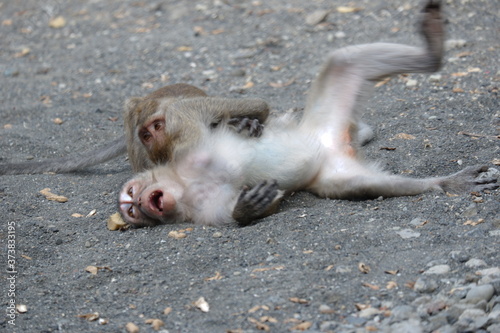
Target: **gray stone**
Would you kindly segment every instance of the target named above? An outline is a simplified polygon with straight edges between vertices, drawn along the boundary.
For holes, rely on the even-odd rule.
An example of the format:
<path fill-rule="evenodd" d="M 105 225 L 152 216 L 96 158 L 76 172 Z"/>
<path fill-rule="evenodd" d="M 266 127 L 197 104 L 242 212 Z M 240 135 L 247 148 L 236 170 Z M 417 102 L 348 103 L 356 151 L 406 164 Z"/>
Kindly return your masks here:
<path fill-rule="evenodd" d="M 390 326 L 391 330 L 391 332 L 398 333 L 422 333 L 423 329 L 419 320 L 415 319 L 409 319 L 411 320 L 404 321 L 397 323 L 395 323 Z"/>
<path fill-rule="evenodd" d="M 401 305 L 394 307 L 391 311 L 391 322 L 394 322 L 406 320 L 416 316 L 416 313 L 415 308 L 409 305 Z"/>
<path fill-rule="evenodd" d="M 494 289 L 492 285 L 488 284 L 484 284 L 486 285 L 482 285 L 476 286 L 474 287 L 469 290 L 465 299 L 467 302 L 472 303 L 477 303 L 481 301 L 481 300 L 485 300 L 487 302 L 491 299 L 494 294 L 495 289 Z"/>
<path fill-rule="evenodd" d="M 500 331 L 500 324 L 493 324 L 495 325 L 490 325 L 487 329 L 488 332 L 493 333 L 499 333 Z"/>
<path fill-rule="evenodd" d="M 434 266 L 425 271 L 423 274 L 432 274 L 439 275 L 448 273 L 451 269 L 449 265 L 437 265 L 435 266 Z"/>
<path fill-rule="evenodd" d="M 416 281 L 414 286 L 414 290 L 421 293 L 431 293 L 435 291 L 438 287 L 438 286 L 437 282 L 431 279 L 426 278 L 422 277 L 419 277 Z"/>
<path fill-rule="evenodd" d="M 468 260 L 465 264 L 466 267 L 473 268 L 477 268 L 482 266 L 486 266 L 487 265 L 485 261 L 480 259 L 475 258 L 471 258 L 473 259 Z"/>
<path fill-rule="evenodd" d="M 416 238 L 420 237 L 421 234 L 418 232 L 414 231 L 411 229 L 404 229 L 400 231 L 395 232 L 402 238 L 405 239 Z"/>

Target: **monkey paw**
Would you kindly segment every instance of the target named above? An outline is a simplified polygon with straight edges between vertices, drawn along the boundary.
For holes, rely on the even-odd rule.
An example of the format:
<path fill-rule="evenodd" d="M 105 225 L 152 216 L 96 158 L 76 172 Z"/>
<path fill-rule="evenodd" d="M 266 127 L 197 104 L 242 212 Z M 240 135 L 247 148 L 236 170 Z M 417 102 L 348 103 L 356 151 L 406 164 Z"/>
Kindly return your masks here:
<path fill-rule="evenodd" d="M 499 187 L 497 180 L 500 175 L 500 171 L 493 168 L 489 168 L 486 166 L 470 166 L 459 172 L 444 178 L 440 184 L 444 191 L 453 193 L 466 192 L 480 192 L 486 190 L 493 190 Z"/>
<path fill-rule="evenodd" d="M 247 225 L 256 219 L 266 216 L 274 206 L 278 199 L 282 197 L 282 192 L 278 188 L 277 180 L 267 181 L 267 180 L 250 189 L 246 188 L 241 192 L 233 212 L 233 217 L 241 227 Z"/>
<path fill-rule="evenodd" d="M 249 133 L 250 136 L 255 137 L 260 137 L 262 134 L 264 126 L 260 123 L 258 119 L 253 119 L 246 117 L 242 117 L 244 118 L 233 118 L 228 121 L 228 124 L 231 125 L 235 126 L 238 133 L 242 131 L 246 128 L 248 129 Z"/>

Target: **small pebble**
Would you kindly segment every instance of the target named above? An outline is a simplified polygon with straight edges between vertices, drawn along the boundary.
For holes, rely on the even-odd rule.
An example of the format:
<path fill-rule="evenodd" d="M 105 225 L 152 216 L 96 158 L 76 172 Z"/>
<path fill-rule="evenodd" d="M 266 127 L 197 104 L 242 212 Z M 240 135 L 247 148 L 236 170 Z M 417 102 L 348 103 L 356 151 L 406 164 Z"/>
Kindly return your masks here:
<path fill-rule="evenodd" d="M 434 266 L 425 271 L 423 274 L 432 274 L 439 275 L 448 273 L 451 269 L 449 265 L 437 265 L 435 266 Z"/>
<path fill-rule="evenodd" d="M 469 260 L 465 263 L 466 268 L 467 267 L 472 268 L 476 268 L 482 266 L 487 266 L 487 265 L 485 261 L 480 259 L 473 258 Z"/>
<path fill-rule="evenodd" d="M 220 232 L 215 232 L 212 236 L 212 237 L 217 238 L 218 238 L 222 237 L 222 233 Z"/>
<path fill-rule="evenodd" d="M 418 81 L 414 79 L 410 79 L 406 82 L 406 86 L 409 87 L 413 87 L 417 86 L 418 82 Z"/>
<path fill-rule="evenodd" d="M 438 285 L 436 281 L 430 279 L 422 278 L 424 277 L 419 277 L 416 281 L 414 285 L 414 290 L 421 293 L 431 293 L 435 291 L 438 287 Z"/>
<path fill-rule="evenodd" d="M 492 285 L 488 284 L 484 284 L 486 285 L 482 285 L 476 286 L 470 289 L 466 296 L 465 300 L 469 303 L 477 303 L 482 300 L 485 300 L 487 303 L 493 296 L 495 291 Z"/>

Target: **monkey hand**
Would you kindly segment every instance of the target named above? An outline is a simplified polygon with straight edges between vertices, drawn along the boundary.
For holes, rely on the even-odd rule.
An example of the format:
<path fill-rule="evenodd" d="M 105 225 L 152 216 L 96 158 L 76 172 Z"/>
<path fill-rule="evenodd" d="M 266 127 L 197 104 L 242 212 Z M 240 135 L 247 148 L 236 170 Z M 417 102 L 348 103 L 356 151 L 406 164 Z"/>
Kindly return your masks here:
<path fill-rule="evenodd" d="M 246 127 L 249 131 L 249 135 L 253 137 L 259 137 L 261 136 L 263 131 L 264 125 L 261 124 L 259 120 L 255 118 L 253 119 L 246 117 L 241 117 L 236 118 L 231 118 L 228 122 L 229 125 L 231 125 L 235 126 L 238 133 L 242 132 Z"/>
<path fill-rule="evenodd" d="M 493 190 L 499 187 L 497 180 L 500 174 L 500 172 L 493 168 L 488 168 L 488 166 L 470 166 L 461 171 L 446 177 L 439 178 L 439 185 L 444 191 L 453 193 L 474 192 L 480 192 L 484 190 Z"/>
<path fill-rule="evenodd" d="M 250 189 L 245 187 L 240 194 L 232 215 L 235 220 L 237 221 L 240 226 L 245 226 L 250 224 L 253 220 L 264 217 L 272 213 L 277 206 L 279 200 L 282 196 L 283 192 L 278 189 L 278 185 L 276 180 L 268 181 L 267 180 Z"/>

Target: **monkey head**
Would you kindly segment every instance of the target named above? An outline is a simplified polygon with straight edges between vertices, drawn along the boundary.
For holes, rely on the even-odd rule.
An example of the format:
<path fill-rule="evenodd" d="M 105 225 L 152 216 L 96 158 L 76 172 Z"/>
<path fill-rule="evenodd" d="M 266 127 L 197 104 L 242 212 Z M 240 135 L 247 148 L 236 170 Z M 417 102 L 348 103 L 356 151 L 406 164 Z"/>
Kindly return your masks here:
<path fill-rule="evenodd" d="M 152 226 L 160 224 L 175 223 L 181 218 L 179 203 L 184 191 L 182 186 L 174 180 L 176 177 L 162 177 L 158 180 L 153 170 L 141 173 L 126 183 L 120 192 L 118 203 L 120 212 L 125 221 L 129 224 L 136 227 Z"/>

